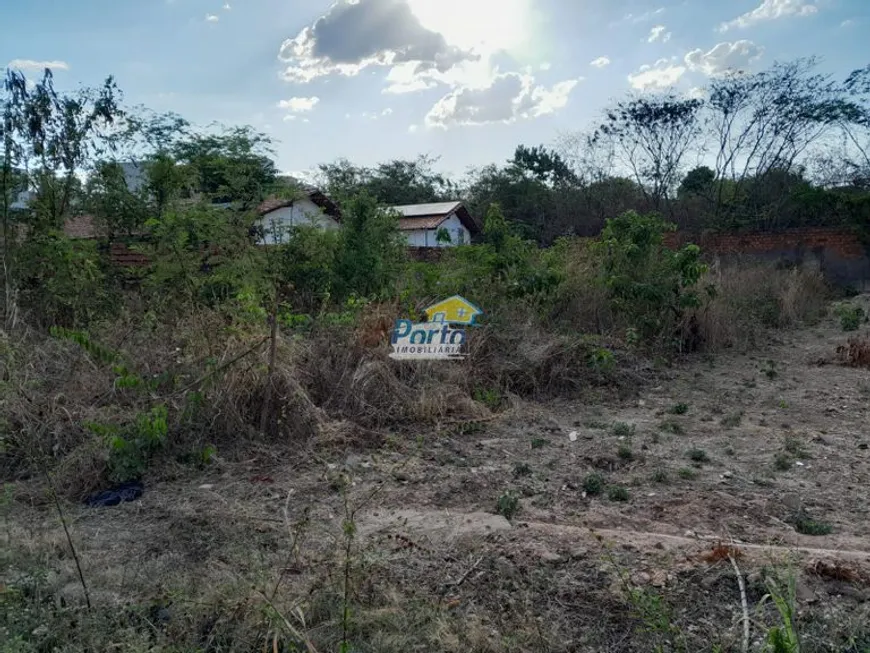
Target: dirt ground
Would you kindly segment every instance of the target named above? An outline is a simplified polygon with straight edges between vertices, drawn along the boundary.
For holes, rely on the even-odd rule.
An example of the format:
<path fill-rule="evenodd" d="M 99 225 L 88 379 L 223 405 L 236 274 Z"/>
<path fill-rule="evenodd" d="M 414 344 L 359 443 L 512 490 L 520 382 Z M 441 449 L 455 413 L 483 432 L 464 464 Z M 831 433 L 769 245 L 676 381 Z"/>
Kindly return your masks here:
<path fill-rule="evenodd" d="M 742 601 L 734 568 L 718 543 L 731 546 L 746 586 L 751 650 L 757 650 L 776 613 L 765 600 L 765 579 L 795 574 L 798 618 L 805 651 L 870 651 L 870 410 L 870 371 L 839 366 L 833 353 L 848 337 L 833 316 L 814 328 L 778 333 L 757 350 L 695 357 L 660 371 L 659 378 L 632 400 L 513 405 L 493 419 L 389 436 L 381 446 L 316 454 L 290 451 L 237 463 L 218 461 L 205 471 L 171 470 L 148 482 L 141 500 L 109 508 L 65 507 L 93 605 L 145 614 L 151 650 L 294 650 L 288 642 L 308 638 L 311 651 L 339 650 L 342 605 L 348 604 L 352 651 L 565 651 L 742 650 Z M 63 609 L 84 599 L 56 513 L 15 501 L 5 527 L 10 561 L 2 573 L 8 586 L 20 584 L 29 563 L 45 570 L 41 590 Z M 67 642 L 54 650 L 79 650 Z"/>

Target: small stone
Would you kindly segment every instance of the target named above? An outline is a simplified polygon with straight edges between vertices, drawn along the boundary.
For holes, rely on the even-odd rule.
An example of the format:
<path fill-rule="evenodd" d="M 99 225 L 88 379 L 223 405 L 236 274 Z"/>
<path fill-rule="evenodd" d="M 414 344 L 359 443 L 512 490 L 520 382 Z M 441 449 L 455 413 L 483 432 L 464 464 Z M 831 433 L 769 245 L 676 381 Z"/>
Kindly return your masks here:
<path fill-rule="evenodd" d="M 691 530 L 687 530 L 684 534 L 684 537 L 689 538 L 695 538 L 696 536 L 695 532 Z"/>
<path fill-rule="evenodd" d="M 539 556 L 541 560 L 552 563 L 556 563 L 561 561 L 561 557 L 557 554 L 547 550 L 541 552 Z"/>
<path fill-rule="evenodd" d="M 631 578 L 634 585 L 647 585 L 651 583 L 652 579 L 651 575 L 645 572 L 638 572 L 633 574 Z"/>
<path fill-rule="evenodd" d="M 645 407 L 646 405 L 646 401 L 644 400 L 639 400 L 638 402 L 638 406 L 641 407 Z"/>
<path fill-rule="evenodd" d="M 814 591 L 802 580 L 798 579 L 795 585 L 795 595 L 798 602 L 803 603 L 812 603 L 818 600 Z"/>
<path fill-rule="evenodd" d="M 724 478 L 728 479 L 733 478 L 734 474 L 730 471 L 726 471 L 722 474 L 723 478 Z"/>
<path fill-rule="evenodd" d="M 213 489 L 214 485 L 212 484 L 204 484 L 199 486 L 199 489 L 205 490 L 209 490 Z"/>

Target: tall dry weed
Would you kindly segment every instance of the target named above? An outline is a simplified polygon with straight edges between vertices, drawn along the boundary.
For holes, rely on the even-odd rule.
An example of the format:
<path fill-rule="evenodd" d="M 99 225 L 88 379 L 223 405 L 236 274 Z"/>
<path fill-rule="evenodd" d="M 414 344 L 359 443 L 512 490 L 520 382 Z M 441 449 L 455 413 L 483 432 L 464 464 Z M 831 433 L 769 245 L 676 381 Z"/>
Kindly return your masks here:
<path fill-rule="evenodd" d="M 728 347 L 752 347 L 771 329 L 788 328 L 817 321 L 823 316 L 832 292 L 817 266 L 809 265 L 787 269 L 754 261 L 735 261 L 724 265 L 714 264 L 701 283 L 714 285 L 716 291 L 714 299 L 701 308 L 687 316 L 687 320 L 694 320 L 703 350 L 713 351 Z"/>

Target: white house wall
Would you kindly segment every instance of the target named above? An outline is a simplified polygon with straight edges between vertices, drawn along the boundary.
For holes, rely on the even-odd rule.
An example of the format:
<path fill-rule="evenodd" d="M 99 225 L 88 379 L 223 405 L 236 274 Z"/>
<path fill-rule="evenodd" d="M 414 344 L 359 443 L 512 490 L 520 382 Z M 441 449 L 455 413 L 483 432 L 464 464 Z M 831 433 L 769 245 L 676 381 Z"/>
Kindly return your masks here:
<path fill-rule="evenodd" d="M 457 216 L 453 214 L 436 229 L 423 229 L 409 230 L 405 231 L 409 246 L 414 247 L 447 247 L 470 243 L 470 233 Z M 446 229 L 450 236 L 451 243 L 441 243 L 437 241 L 437 234 L 440 229 Z"/>
<path fill-rule="evenodd" d="M 442 223 L 439 227 L 447 230 L 451 239 L 451 243 L 446 246 L 452 245 L 469 244 L 471 239 L 470 232 L 462 223 L 455 213 Z"/>
<path fill-rule="evenodd" d="M 303 199 L 295 202 L 291 205 L 274 210 L 261 217 L 257 223 L 263 230 L 265 244 L 274 244 L 285 242 L 290 227 L 310 225 L 329 230 L 337 229 L 339 225 L 333 218 L 323 213 L 321 209 L 309 199 Z"/>

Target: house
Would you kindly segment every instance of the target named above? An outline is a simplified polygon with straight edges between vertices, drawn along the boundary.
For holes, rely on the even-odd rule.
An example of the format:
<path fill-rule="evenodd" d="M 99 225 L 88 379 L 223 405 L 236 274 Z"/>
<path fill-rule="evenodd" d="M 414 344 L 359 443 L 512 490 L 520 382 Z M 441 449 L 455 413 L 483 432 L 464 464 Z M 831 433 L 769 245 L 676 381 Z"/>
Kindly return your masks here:
<path fill-rule="evenodd" d="M 12 210 L 26 210 L 35 195 L 31 190 L 22 190 L 14 194 L 14 199 L 9 208 Z"/>
<path fill-rule="evenodd" d="M 471 243 L 472 237 L 479 233 L 480 229 L 465 206 L 459 201 L 395 206 L 391 208 L 400 214 L 399 229 L 407 237 L 409 248 L 428 248 L 447 247 Z"/>
<path fill-rule="evenodd" d="M 267 199 L 256 208 L 258 216 L 255 226 L 260 242 L 264 244 L 280 244 L 291 227 L 303 225 L 311 225 L 330 230 L 339 229 L 341 220 L 341 213 L 339 207 L 318 189 L 311 187 L 304 187 L 301 196 L 294 199 Z"/>
<path fill-rule="evenodd" d="M 473 325 L 477 316 L 482 315 L 482 310 L 459 295 L 455 295 L 430 306 L 423 311 L 430 322 L 442 322 L 450 324 L 469 325 Z"/>

